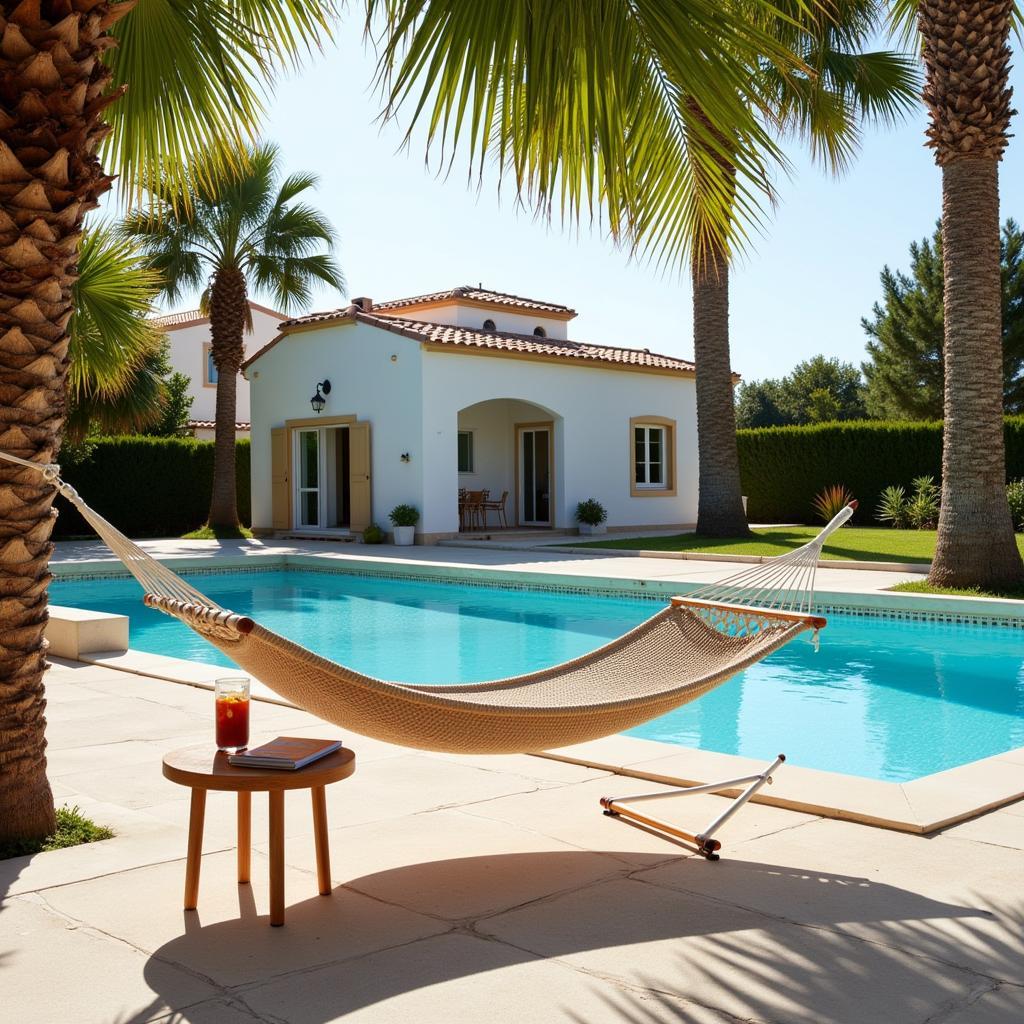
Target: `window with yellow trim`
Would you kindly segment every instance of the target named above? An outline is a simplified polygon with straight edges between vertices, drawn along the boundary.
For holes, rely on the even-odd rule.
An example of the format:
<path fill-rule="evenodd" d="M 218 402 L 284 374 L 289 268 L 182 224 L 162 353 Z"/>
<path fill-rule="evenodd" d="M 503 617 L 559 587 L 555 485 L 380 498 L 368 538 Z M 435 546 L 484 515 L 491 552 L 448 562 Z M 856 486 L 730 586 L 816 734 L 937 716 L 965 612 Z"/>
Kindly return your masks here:
<path fill-rule="evenodd" d="M 636 417 L 630 420 L 631 439 L 630 482 L 633 495 L 674 493 L 673 469 L 674 437 L 674 421 L 658 417 L 645 418 Z"/>

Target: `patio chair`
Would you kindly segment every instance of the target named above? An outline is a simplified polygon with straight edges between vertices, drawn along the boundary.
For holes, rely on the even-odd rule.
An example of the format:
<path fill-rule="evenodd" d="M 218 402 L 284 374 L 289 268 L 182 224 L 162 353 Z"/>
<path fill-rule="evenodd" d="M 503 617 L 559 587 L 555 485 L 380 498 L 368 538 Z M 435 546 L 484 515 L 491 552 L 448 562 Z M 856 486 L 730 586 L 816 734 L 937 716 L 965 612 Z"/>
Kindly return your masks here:
<path fill-rule="evenodd" d="M 38 464 L 0 451 L 0 458 L 42 474 L 84 517 L 145 590 L 144 604 L 176 617 L 289 702 L 344 728 L 387 742 L 432 751 L 471 754 L 535 753 L 620 733 L 696 699 L 809 630 L 816 636 L 827 620 L 812 613 L 815 571 L 825 539 L 852 517 L 857 502 L 845 507 L 811 542 L 683 597 L 673 597 L 667 606 L 624 635 L 591 652 L 549 668 L 491 682 L 449 685 L 412 685 L 381 680 L 325 658 L 242 615 L 222 608 L 119 532 L 59 477 L 59 466 Z M 750 776 L 677 791 L 677 795 L 747 787 L 707 829 L 693 835 L 623 805 L 643 797 L 601 800 L 606 814 L 624 816 L 694 844 L 702 855 L 715 860 L 721 844 L 710 835 L 766 782 L 784 759 L 781 755 L 766 771 Z"/>
<path fill-rule="evenodd" d="M 486 530 L 486 515 L 487 511 L 494 511 L 498 513 L 499 518 L 499 522 L 503 528 L 508 528 L 506 512 L 506 505 L 509 494 L 509 490 L 504 490 L 500 499 L 490 499 L 486 496 L 483 503 L 484 521 Z"/>
<path fill-rule="evenodd" d="M 486 492 L 482 490 L 471 490 L 466 492 L 465 505 L 465 511 L 466 529 L 471 530 L 485 528 L 485 519 L 483 509 Z"/>

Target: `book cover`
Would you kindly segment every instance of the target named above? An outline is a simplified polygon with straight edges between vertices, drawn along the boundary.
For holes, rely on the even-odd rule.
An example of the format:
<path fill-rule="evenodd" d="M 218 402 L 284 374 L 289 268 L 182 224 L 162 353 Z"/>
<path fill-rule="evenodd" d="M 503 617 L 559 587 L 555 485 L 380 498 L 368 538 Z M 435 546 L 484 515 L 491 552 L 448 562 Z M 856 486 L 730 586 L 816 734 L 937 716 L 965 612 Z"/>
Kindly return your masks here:
<path fill-rule="evenodd" d="M 228 756 L 229 763 L 238 766 L 296 769 L 300 768 L 341 748 L 343 741 L 311 738 L 282 736 L 255 748 Z"/>

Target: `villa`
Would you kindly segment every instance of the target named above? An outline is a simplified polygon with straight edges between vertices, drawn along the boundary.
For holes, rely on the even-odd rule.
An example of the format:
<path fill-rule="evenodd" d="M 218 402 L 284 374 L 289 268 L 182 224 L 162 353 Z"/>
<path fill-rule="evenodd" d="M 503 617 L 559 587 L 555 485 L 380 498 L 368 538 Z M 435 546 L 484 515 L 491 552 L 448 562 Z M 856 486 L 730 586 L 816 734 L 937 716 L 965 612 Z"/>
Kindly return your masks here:
<path fill-rule="evenodd" d="M 189 426 L 191 433 L 199 439 L 209 440 L 213 438 L 215 424 L 217 371 L 211 357 L 211 334 L 209 317 L 197 309 L 174 313 L 156 318 L 154 322 L 165 334 L 169 343 L 168 357 L 173 370 L 191 379 L 188 394 L 192 399 Z M 247 354 L 258 350 L 273 338 L 284 315 L 249 300 L 251 328 L 245 335 L 244 346 Z M 249 386 L 243 377 L 237 382 L 236 401 L 236 438 L 248 437 L 250 432 Z"/>
<path fill-rule="evenodd" d="M 358 532 L 374 521 L 383 522 L 394 505 L 407 502 L 421 510 L 418 538 L 424 544 L 455 536 L 466 527 L 572 528 L 576 503 L 594 497 L 606 507 L 610 529 L 681 527 L 695 522 L 697 495 L 695 364 L 641 348 L 589 344 L 568 338 L 568 325 L 577 313 L 567 306 L 482 288 L 465 287 L 384 302 L 358 297 L 347 307 L 283 322 L 280 334 L 242 364 L 251 394 L 253 531 Z M 460 492 L 487 492 L 491 513 L 470 524 L 460 512 Z"/>

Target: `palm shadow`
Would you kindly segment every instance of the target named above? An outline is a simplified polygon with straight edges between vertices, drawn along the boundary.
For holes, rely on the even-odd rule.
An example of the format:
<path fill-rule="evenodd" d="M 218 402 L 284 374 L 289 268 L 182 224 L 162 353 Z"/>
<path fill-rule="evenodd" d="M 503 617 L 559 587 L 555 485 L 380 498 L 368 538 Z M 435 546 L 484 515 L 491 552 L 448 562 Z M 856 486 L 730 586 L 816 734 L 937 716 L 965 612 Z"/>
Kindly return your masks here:
<path fill-rule="evenodd" d="M 663 1016 L 643 1016 L 656 1008 L 647 997 L 601 983 L 596 997 L 608 1004 L 607 1020 L 688 1022 L 687 993 L 693 986 L 719 991 L 747 1016 L 775 1020 L 774 992 L 784 992 L 787 1004 L 804 1008 L 786 1021 L 833 1019 L 814 1010 L 848 990 L 851 999 L 865 982 L 859 968 L 898 975 L 899 1005 L 916 1006 L 940 991 L 944 967 L 984 955 L 987 966 L 1017 976 L 1022 971 L 1019 945 L 996 938 L 1005 909 L 944 902 L 865 878 L 736 861 L 711 864 L 689 856 L 618 854 L 619 868 L 595 882 L 592 852 L 576 851 L 494 855 L 408 865 L 359 877 L 335 889 L 332 898 L 317 897 L 289 905 L 285 928 L 273 929 L 246 904 L 237 919 L 196 926 L 152 952 L 144 974 L 157 998 L 152 1006 L 183 1006 L 178 984 L 198 970 L 226 988 L 245 991 L 248 1005 L 295 1024 L 324 1024 L 379 1002 L 432 986 L 554 958 L 570 962 L 585 954 L 589 971 L 668 994 Z M 661 942 L 679 950 L 681 969 L 666 978 L 640 969 L 639 948 Z M 501 900 L 502 881 L 524 877 L 539 880 L 537 891 L 547 893 L 514 907 L 515 896 Z M 457 904 L 507 907 L 461 918 L 446 915 L 437 894 L 457 893 Z M 551 1020 L 584 1021 L 553 1001 Z M 905 956 L 900 943 L 921 939 L 921 958 Z M 360 942 L 360 931 L 373 930 L 370 949 Z M 758 983 L 736 986 L 737 971 Z M 561 888 L 543 888 L 546 878 L 558 878 Z M 739 1008 L 737 987 L 751 1005 Z M 964 940 L 981 929 L 985 939 Z"/>

